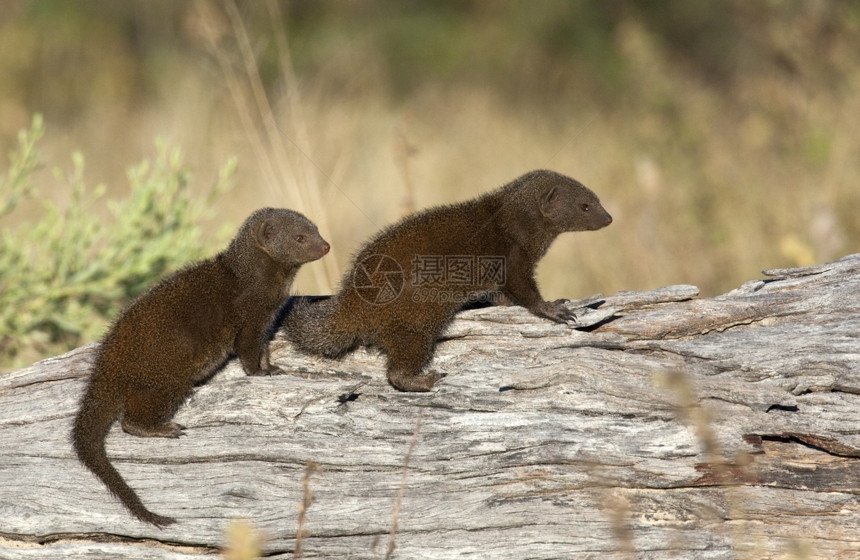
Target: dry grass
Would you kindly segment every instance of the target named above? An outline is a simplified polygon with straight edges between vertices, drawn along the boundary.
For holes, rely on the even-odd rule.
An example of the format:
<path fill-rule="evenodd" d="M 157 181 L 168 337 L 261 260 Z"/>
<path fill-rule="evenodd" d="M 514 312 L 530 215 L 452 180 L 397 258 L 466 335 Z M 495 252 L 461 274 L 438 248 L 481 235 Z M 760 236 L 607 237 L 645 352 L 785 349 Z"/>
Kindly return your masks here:
<path fill-rule="evenodd" d="M 402 502 L 405 495 L 407 484 L 407 477 L 410 460 L 417 442 L 421 427 L 423 415 L 419 415 L 416 421 L 416 424 L 404 461 L 401 478 L 401 483 L 393 509 L 392 516 L 392 522 L 385 554 L 385 560 L 389 560 L 394 552 L 395 548 L 395 539 L 397 531 Z"/>
<path fill-rule="evenodd" d="M 222 21 L 220 13 L 214 10 L 212 4 L 201 1 L 195 3 L 197 21 L 207 49 L 217 61 L 233 102 L 247 140 L 252 150 L 265 187 L 273 204 L 287 205 L 311 217 L 323 231 L 328 231 L 328 217 L 320 197 L 320 188 L 313 158 L 301 148 L 310 149 L 308 138 L 308 127 L 290 59 L 290 53 L 282 23 L 282 17 L 277 3 L 270 0 L 265 3 L 272 25 L 280 62 L 280 72 L 289 102 L 289 133 L 278 124 L 258 68 L 258 64 L 248 32 L 238 7 L 234 1 L 223 2 L 228 21 Z M 310 264 L 318 290 L 329 292 L 339 276 L 336 258 Z M 289 150 L 287 142 L 294 148 Z"/>
<path fill-rule="evenodd" d="M 724 532 L 738 560 L 754 560 L 767 556 L 768 543 L 752 539 L 746 525 L 745 505 L 748 499 L 744 486 L 747 481 L 755 479 L 750 471 L 753 458 L 742 452 L 732 458 L 726 455 L 712 426 L 710 414 L 700 403 L 693 380 L 681 370 L 654 373 L 652 382 L 656 387 L 670 391 L 675 397 L 676 413 L 679 421 L 690 426 L 696 435 L 704 457 L 703 466 L 711 476 L 713 486 L 721 490 L 726 507 L 725 518 L 713 512 L 705 513 L 719 530 Z M 623 529 L 629 509 L 629 504 L 615 502 L 608 503 L 608 512 L 614 527 Z M 814 551 L 807 545 L 797 540 L 793 548 L 777 557 L 795 560 L 807 560 L 815 557 Z M 621 538 L 619 542 L 632 544 L 632 538 L 628 540 Z M 624 532 L 616 529 L 616 534 L 623 536 Z"/>
<path fill-rule="evenodd" d="M 561 236 L 540 266 L 537 277 L 548 299 L 682 283 L 697 284 L 705 295 L 720 293 L 758 275 L 761 268 L 807 264 L 836 258 L 860 247 L 860 193 L 855 179 L 860 173 L 860 138 L 854 132 L 860 125 L 860 70 L 845 35 L 823 52 L 808 47 L 818 15 L 789 9 L 760 33 L 776 52 L 790 60 L 795 72 L 780 72 L 778 65 L 719 84 L 705 79 L 677 60 L 661 36 L 640 19 L 631 15 L 613 32 L 611 47 L 629 71 L 622 89 L 608 98 L 587 79 L 576 81 L 575 68 L 544 68 L 539 60 L 509 77 L 524 89 L 520 98 L 477 80 L 428 80 L 406 94 L 392 91 L 392 76 L 379 46 L 370 35 L 329 32 L 317 38 L 326 56 L 297 72 L 292 66 L 293 40 L 281 23 L 278 3 L 270 1 L 252 7 L 226 3 L 195 2 L 180 12 L 180 31 L 200 48 L 191 60 L 180 58 L 164 77 L 158 106 L 126 119 L 104 107 L 45 141 L 60 153 L 72 152 L 68 139 L 87 156 L 95 182 L 106 179 L 110 188 L 128 161 L 136 161 L 157 132 L 185 148 L 189 163 L 206 179 L 230 154 L 240 155 L 239 188 L 218 203 L 217 215 L 235 224 L 262 204 L 295 207 L 317 222 L 337 252 L 299 275 L 297 290 L 316 294 L 334 289 L 351 256 L 368 236 L 411 210 L 469 198 L 500 185 L 533 168 L 548 166 L 580 179 L 598 193 L 616 219 L 607 231 Z M 542 98 L 535 81 L 542 71 L 571 81 Z M 3 115 L 27 115 L 27 109 L 6 104 Z M 262 73 L 263 59 L 278 61 Z"/>
<path fill-rule="evenodd" d="M 548 298 L 684 283 L 698 284 L 706 295 L 725 291 L 757 275 L 761 267 L 810 264 L 856 250 L 860 218 L 844 209 L 860 200 L 851 178 L 860 172 L 852 123 L 860 113 L 858 96 L 804 91 L 804 86 L 771 75 L 724 89 L 690 79 L 683 69 L 671 66 L 669 56 L 642 26 L 632 21 L 617 32 L 619 49 L 631 60 L 632 87 L 643 93 L 627 106 L 605 106 L 590 97 L 570 106 L 517 106 L 493 91 L 469 83 L 431 84 L 404 100 L 392 101 L 370 53 L 352 50 L 344 43 L 316 78 L 300 83 L 285 77 L 286 88 L 273 103 L 276 122 L 300 126 L 295 143 L 312 162 L 320 204 L 313 218 L 334 228 L 327 232 L 337 249 L 340 270 L 365 238 L 407 211 L 474 196 L 504 183 L 530 169 L 548 166 L 576 177 L 597 191 L 617 220 L 604 232 L 562 236 L 541 265 L 538 276 Z M 358 64 L 363 68 L 347 95 L 339 92 L 338 86 Z M 293 118 L 297 98 L 304 104 L 300 119 Z M 780 94 L 779 113 L 772 112 L 775 94 Z M 671 104 L 671 111 L 655 107 L 660 102 Z"/>
<path fill-rule="evenodd" d="M 252 522 L 242 519 L 237 519 L 230 522 L 225 531 L 225 537 L 227 544 L 222 553 L 224 560 L 257 560 L 261 558 L 262 550 L 266 539 L 261 535 Z"/>
<path fill-rule="evenodd" d="M 224 560 L 255 560 L 261 557 L 265 539 L 255 528 L 253 524 L 245 520 L 234 520 L 226 529 L 226 547 L 223 552 Z M 391 526 L 384 556 L 385 560 L 391 559 L 395 549 L 395 542 L 402 503 L 406 493 L 409 463 L 412 456 L 420 433 L 423 415 L 419 415 L 404 459 L 400 485 L 393 505 Z M 303 556 L 303 539 L 310 534 L 304 527 L 307 513 L 314 500 L 311 485 L 312 476 L 322 468 L 316 462 L 308 461 L 302 480 L 302 499 L 298 506 L 298 515 L 295 544 L 293 558 L 297 560 Z M 375 550 L 377 541 L 375 539 L 370 549 Z"/>
<path fill-rule="evenodd" d="M 310 533 L 304 528 L 307 512 L 313 502 L 313 493 L 310 486 L 311 478 L 319 469 L 320 465 L 312 461 L 308 461 L 302 481 L 303 497 L 298 506 L 299 515 L 298 517 L 296 535 L 296 541 L 293 558 L 297 560 L 301 558 L 302 554 L 302 540 Z"/>

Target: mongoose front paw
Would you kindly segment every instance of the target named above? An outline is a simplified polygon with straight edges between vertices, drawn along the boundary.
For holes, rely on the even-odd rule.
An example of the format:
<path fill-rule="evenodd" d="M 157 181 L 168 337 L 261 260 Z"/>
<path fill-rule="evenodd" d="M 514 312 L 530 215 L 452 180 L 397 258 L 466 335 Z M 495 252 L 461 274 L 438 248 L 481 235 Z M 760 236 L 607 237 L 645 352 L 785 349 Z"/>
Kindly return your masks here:
<path fill-rule="evenodd" d="M 566 299 L 559 299 L 551 302 L 544 301 L 539 304 L 533 312 L 537 315 L 559 323 L 565 323 L 568 321 L 575 321 L 577 318 L 575 313 L 564 305 L 570 301 Z"/>
<path fill-rule="evenodd" d="M 398 390 L 406 392 L 426 392 L 430 391 L 438 380 L 446 376 L 446 373 L 436 373 L 419 375 L 415 375 L 399 372 L 389 372 L 388 377 L 389 383 Z"/>

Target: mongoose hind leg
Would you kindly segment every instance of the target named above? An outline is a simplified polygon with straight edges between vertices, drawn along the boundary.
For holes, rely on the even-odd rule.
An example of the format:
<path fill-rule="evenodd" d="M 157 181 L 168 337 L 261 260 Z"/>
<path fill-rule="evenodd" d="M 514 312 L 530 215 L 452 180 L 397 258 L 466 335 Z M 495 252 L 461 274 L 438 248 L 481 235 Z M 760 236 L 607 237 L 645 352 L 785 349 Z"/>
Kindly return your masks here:
<path fill-rule="evenodd" d="M 154 426 L 145 426 L 137 424 L 130 420 L 123 418 L 121 425 L 123 430 L 127 433 L 140 437 L 156 437 L 177 438 L 184 435 L 184 427 L 174 422 L 167 422 Z"/>
<path fill-rule="evenodd" d="M 384 345 L 388 356 L 387 377 L 390 384 L 397 389 L 402 391 L 421 392 L 430 391 L 438 380 L 446 375 L 442 373 L 421 374 L 421 370 L 431 360 L 434 347 L 433 343 L 435 337 L 424 332 L 418 333 L 414 332 L 408 333 L 400 332 L 391 342 Z"/>
<path fill-rule="evenodd" d="M 427 392 L 431 390 L 439 379 L 443 378 L 446 374 L 442 373 L 426 374 L 416 374 L 411 371 L 407 371 L 400 369 L 396 369 L 389 366 L 387 375 L 389 383 L 398 390 L 406 392 Z"/>
<path fill-rule="evenodd" d="M 150 389 L 144 392 L 140 391 L 134 393 L 126 402 L 122 415 L 121 426 L 125 432 L 140 437 L 158 437 L 177 438 L 183 435 L 184 427 L 176 423 L 167 421 L 176 411 L 184 399 L 188 391 L 186 387 L 173 386 L 169 387 L 162 387 L 157 390 Z"/>
<path fill-rule="evenodd" d="M 286 373 L 284 370 L 277 366 L 272 365 L 270 361 L 270 351 L 268 343 L 264 340 L 262 343 L 263 349 L 261 358 L 259 360 L 259 368 L 257 371 L 249 370 L 249 367 L 243 362 L 247 375 L 252 376 L 263 376 L 282 375 Z"/>

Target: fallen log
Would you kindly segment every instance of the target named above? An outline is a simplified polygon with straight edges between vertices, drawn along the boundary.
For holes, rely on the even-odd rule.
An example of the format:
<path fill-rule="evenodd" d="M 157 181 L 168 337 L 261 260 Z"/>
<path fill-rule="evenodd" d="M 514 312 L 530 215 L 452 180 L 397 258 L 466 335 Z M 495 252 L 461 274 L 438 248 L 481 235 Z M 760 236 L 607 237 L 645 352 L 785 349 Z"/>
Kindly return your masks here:
<path fill-rule="evenodd" d="M 280 333 L 271 344 L 273 360 L 287 375 L 249 379 L 234 360 L 194 392 L 175 417 L 188 435 L 176 441 L 130 437 L 115 425 L 107 440 L 108 455 L 151 510 L 180 519 L 163 530 L 135 520 L 73 456 L 68 434 L 96 347 L 94 343 L 0 377 L 0 557 L 12 560 L 55 557 L 201 559 L 220 555 L 231 519 L 248 519 L 264 536 L 266 558 L 292 558 L 299 540 L 302 558 L 385 558 L 393 539 L 393 559 L 470 557 L 504 559 L 543 558 L 605 559 L 860 558 L 860 254 L 810 268 L 775 270 L 724 295 L 700 300 L 694 286 L 678 286 L 571 302 L 579 317 L 574 325 L 559 325 L 534 317 L 521 307 L 493 307 L 462 312 L 445 334 L 429 370 L 449 373 L 430 394 L 400 394 L 385 383 L 383 356 L 362 349 L 340 361 L 301 356 Z M 296 538 L 300 509 L 304 509 L 301 540 Z"/>

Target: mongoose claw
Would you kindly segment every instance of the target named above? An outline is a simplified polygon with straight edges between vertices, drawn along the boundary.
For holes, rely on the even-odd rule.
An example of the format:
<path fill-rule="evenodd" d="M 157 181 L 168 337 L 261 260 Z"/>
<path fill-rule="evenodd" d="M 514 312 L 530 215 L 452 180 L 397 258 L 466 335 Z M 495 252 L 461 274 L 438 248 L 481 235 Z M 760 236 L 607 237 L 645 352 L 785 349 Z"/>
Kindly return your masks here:
<path fill-rule="evenodd" d="M 577 317 L 574 311 L 567 308 L 565 304 L 570 301 L 566 299 L 559 299 L 551 302 L 547 301 L 541 302 L 533 312 L 537 315 L 559 323 L 565 323 L 569 321 L 576 321 Z"/>

